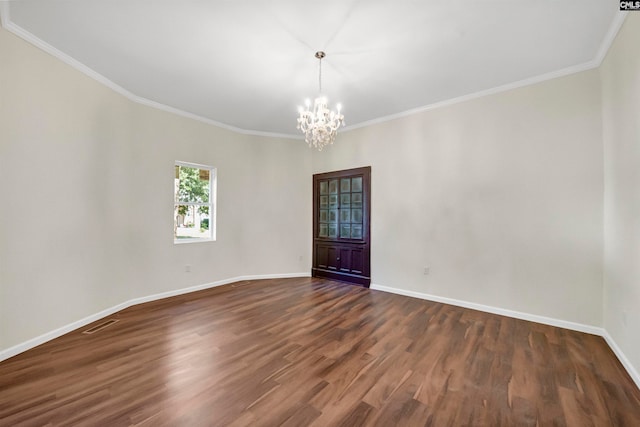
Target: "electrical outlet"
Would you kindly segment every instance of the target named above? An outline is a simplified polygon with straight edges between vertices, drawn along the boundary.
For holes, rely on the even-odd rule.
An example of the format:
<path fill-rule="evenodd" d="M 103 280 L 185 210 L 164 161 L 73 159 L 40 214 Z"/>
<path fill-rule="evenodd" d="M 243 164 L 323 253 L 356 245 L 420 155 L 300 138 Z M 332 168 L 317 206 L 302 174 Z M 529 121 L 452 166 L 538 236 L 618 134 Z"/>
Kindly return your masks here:
<path fill-rule="evenodd" d="M 186 273 L 190 273 L 191 271 L 191 265 L 187 264 L 187 266 L 186 264 L 184 270 Z"/>
<path fill-rule="evenodd" d="M 426 266 L 425 266 L 423 270 L 423 274 L 425 275 L 429 275 L 430 271 L 430 267 Z"/>

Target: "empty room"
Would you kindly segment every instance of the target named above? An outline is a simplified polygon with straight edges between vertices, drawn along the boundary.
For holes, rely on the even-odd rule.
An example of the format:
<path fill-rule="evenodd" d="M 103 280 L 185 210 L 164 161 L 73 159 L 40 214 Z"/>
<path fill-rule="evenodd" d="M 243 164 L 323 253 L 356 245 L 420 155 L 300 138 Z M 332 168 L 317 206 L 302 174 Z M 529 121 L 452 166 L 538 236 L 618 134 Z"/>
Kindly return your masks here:
<path fill-rule="evenodd" d="M 0 399 L 1 426 L 640 426 L 640 2 L 612 0 L 359 1 L 95 0 L 0 0 Z"/>

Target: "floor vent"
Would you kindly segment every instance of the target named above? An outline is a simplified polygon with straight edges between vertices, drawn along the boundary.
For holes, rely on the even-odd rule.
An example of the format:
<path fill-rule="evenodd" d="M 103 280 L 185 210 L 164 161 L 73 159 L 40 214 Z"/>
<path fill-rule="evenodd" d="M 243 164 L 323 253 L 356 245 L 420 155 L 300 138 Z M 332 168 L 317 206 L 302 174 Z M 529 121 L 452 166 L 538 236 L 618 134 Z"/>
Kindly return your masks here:
<path fill-rule="evenodd" d="M 92 334 L 108 327 L 119 321 L 116 319 L 111 319 L 104 322 L 98 324 L 82 332 L 84 334 Z"/>

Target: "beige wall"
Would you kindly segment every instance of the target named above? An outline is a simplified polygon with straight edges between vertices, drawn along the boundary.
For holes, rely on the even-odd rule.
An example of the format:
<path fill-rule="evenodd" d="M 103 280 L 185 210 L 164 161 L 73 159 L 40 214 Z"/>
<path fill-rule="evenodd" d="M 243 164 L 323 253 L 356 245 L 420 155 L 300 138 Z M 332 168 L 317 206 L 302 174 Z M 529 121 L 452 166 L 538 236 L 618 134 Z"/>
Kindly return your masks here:
<path fill-rule="evenodd" d="M 640 345 L 635 335 L 640 324 L 640 270 L 636 267 L 640 245 L 638 177 L 639 164 L 640 58 L 636 41 L 640 38 L 640 15 L 631 14 L 602 68 L 339 134 L 337 145 L 314 155 L 302 142 L 243 135 L 135 104 L 0 28 L 0 258 L 0 351 L 131 299 L 243 275 L 309 272 L 310 261 L 311 173 L 369 165 L 373 166 L 372 271 L 375 284 L 590 325 L 605 326 L 636 367 L 640 368 Z M 177 160 L 211 164 L 218 168 L 218 240 L 214 243 L 174 245 L 171 237 L 173 161 Z"/>
<path fill-rule="evenodd" d="M 310 261 L 310 226 L 311 153 L 303 142 L 243 135 L 133 103 L 4 30 L 0 28 L 0 193 L 3 199 L 0 209 L 0 351 L 131 299 L 245 275 L 309 272 Z M 174 245 L 172 236 L 173 166 L 175 159 L 212 165 L 218 167 L 218 238 L 216 242 Z M 185 273 L 185 264 L 191 265 L 191 273 Z"/>
<path fill-rule="evenodd" d="M 604 221 L 605 227 L 604 274 L 604 326 L 635 368 L 637 379 L 640 371 L 640 176 L 640 43 L 640 14 L 630 13 L 601 67 L 603 102 L 605 186 Z"/>
<path fill-rule="evenodd" d="M 456 299 L 531 314 L 596 326 L 602 324 L 602 211 L 603 177 L 599 78 L 597 71 L 590 71 L 342 133 L 337 144 L 313 158 L 313 173 L 368 165 L 372 166 L 372 279 L 374 284 Z M 431 267 L 429 276 L 422 274 L 425 265 Z"/>

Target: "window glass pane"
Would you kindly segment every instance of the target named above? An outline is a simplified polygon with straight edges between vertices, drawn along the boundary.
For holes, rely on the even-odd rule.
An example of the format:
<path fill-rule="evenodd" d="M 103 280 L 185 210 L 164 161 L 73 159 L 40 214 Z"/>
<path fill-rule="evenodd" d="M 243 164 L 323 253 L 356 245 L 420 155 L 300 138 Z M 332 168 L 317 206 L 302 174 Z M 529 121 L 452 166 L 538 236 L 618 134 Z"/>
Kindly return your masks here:
<path fill-rule="evenodd" d="M 206 169 L 202 169 L 178 165 L 178 177 L 176 180 L 176 201 L 181 202 L 208 203 L 209 201 L 210 187 L 210 171 Z"/>
<path fill-rule="evenodd" d="M 346 207 L 348 208 L 350 204 L 351 196 L 350 194 L 341 194 L 340 199 L 340 205 L 342 208 Z"/>
<path fill-rule="evenodd" d="M 351 226 L 348 224 L 341 224 L 340 229 L 340 238 L 350 238 L 351 236 Z"/>
<path fill-rule="evenodd" d="M 347 193 L 351 191 L 351 180 L 347 178 L 343 179 L 341 179 L 341 182 L 340 187 L 341 185 L 340 192 L 343 193 Z"/>
<path fill-rule="evenodd" d="M 358 208 L 362 207 L 362 194 L 360 193 L 355 193 L 351 195 L 352 207 L 354 207 Z"/>
<path fill-rule="evenodd" d="M 332 194 L 337 194 L 338 192 L 338 180 L 331 180 L 329 183 L 329 193 Z"/>
<path fill-rule="evenodd" d="M 362 209 L 352 209 L 351 212 L 351 222 L 357 223 L 361 223 L 362 221 Z"/>
<path fill-rule="evenodd" d="M 336 195 L 330 195 L 329 198 L 329 207 L 332 209 L 334 209 L 338 207 L 338 196 Z"/>
<path fill-rule="evenodd" d="M 338 219 L 338 210 L 330 210 L 329 213 L 329 223 L 337 223 Z"/>
<path fill-rule="evenodd" d="M 348 209 L 341 209 L 340 212 L 340 222 L 343 223 L 349 223 L 350 221 L 350 210 Z"/>
<path fill-rule="evenodd" d="M 174 243 L 183 243 L 206 240 L 215 240 L 216 233 L 215 214 L 215 169 L 210 167 L 186 164 L 177 161 L 174 165 Z"/>
<path fill-rule="evenodd" d="M 325 195 L 328 194 L 328 182 L 326 181 L 321 181 L 320 184 L 320 193 L 321 195 Z"/>
<path fill-rule="evenodd" d="M 211 239 L 209 206 L 183 205 L 176 205 L 174 208 L 175 221 L 174 222 L 174 236 L 176 240 Z"/>
<path fill-rule="evenodd" d="M 321 209 L 319 215 L 319 222 L 324 223 L 328 222 L 328 210 L 324 209 Z"/>
<path fill-rule="evenodd" d="M 354 192 L 361 192 L 362 190 L 362 177 L 355 177 L 357 178 L 352 178 L 352 187 L 351 191 Z"/>
<path fill-rule="evenodd" d="M 351 227 L 351 238 L 354 239 L 362 239 L 362 226 L 360 225 L 352 224 Z"/>
<path fill-rule="evenodd" d="M 328 235 L 328 225 L 326 224 L 320 224 L 319 227 L 319 237 L 327 237 Z"/>
<path fill-rule="evenodd" d="M 329 238 L 338 238 L 337 225 L 330 224 L 329 227 Z"/>
<path fill-rule="evenodd" d="M 323 209 L 327 209 L 328 207 L 328 196 L 320 196 L 320 208 Z"/>

